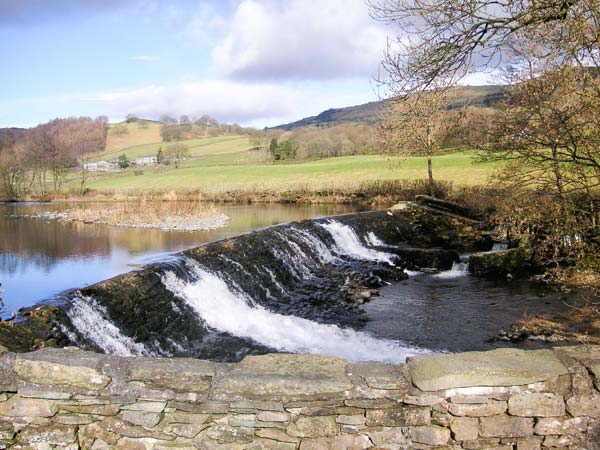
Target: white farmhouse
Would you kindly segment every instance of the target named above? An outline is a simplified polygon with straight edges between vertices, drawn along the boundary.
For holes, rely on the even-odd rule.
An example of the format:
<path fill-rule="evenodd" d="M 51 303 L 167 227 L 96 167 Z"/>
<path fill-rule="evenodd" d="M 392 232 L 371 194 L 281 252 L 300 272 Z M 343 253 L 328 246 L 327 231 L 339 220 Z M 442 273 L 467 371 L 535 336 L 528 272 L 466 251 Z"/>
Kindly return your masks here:
<path fill-rule="evenodd" d="M 145 156 L 140 156 L 136 158 L 136 165 L 140 166 L 149 165 L 155 165 L 158 163 L 156 155 L 147 155 Z"/>

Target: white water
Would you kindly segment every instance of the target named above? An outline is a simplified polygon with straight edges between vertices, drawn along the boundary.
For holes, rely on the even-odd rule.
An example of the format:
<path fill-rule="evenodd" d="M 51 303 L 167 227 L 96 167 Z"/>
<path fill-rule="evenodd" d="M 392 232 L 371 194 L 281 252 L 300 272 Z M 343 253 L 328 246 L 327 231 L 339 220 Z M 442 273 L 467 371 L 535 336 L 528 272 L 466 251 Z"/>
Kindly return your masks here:
<path fill-rule="evenodd" d="M 323 241 L 318 237 L 304 230 L 296 228 L 290 228 L 293 234 L 298 238 L 303 241 L 314 251 L 316 255 L 322 263 L 333 263 L 339 260 L 331 251 Z"/>
<path fill-rule="evenodd" d="M 334 240 L 336 251 L 341 254 L 357 259 L 385 262 L 393 266 L 394 255 L 368 248 L 363 245 L 353 229 L 347 225 L 338 222 L 334 220 L 319 224 L 330 233 Z"/>
<path fill-rule="evenodd" d="M 501 243 L 494 243 L 490 253 L 494 253 L 502 251 L 507 250 L 508 246 L 508 244 L 506 243 Z"/>
<path fill-rule="evenodd" d="M 371 231 L 369 232 L 368 232 L 365 238 L 366 241 L 369 245 L 374 246 L 382 247 L 386 247 L 389 246 L 380 239 Z"/>
<path fill-rule="evenodd" d="M 74 298 L 71 308 L 67 312 L 72 324 L 83 337 L 92 342 L 108 354 L 120 356 L 134 356 L 139 355 L 152 356 L 156 356 L 153 352 L 149 351 L 143 344 L 137 343 L 129 337 L 122 334 L 120 330 L 107 318 L 107 311 L 91 297 L 81 296 Z"/>
<path fill-rule="evenodd" d="M 466 261 L 454 262 L 450 270 L 443 271 L 433 275 L 434 278 L 445 279 L 450 279 L 462 277 L 468 275 L 468 265 L 469 267 L 468 260 Z"/>
<path fill-rule="evenodd" d="M 163 275 L 163 282 L 167 288 L 189 305 L 210 328 L 252 340 L 258 343 L 284 352 L 322 354 L 340 357 L 352 361 L 370 361 L 375 360 L 393 363 L 403 363 L 408 356 L 429 353 L 428 351 L 404 346 L 395 341 L 377 339 L 365 333 L 344 329 L 334 325 L 321 324 L 305 319 L 273 313 L 259 306 L 250 306 L 249 298 L 243 294 L 232 292 L 224 281 L 217 276 L 208 272 L 193 261 L 187 261 L 188 268 L 197 276 L 197 280 L 189 283 L 180 279 L 172 271 Z"/>
<path fill-rule="evenodd" d="M 263 270 L 269 275 L 273 283 L 278 289 L 281 293 L 285 294 L 287 292 L 286 291 L 282 285 L 280 284 L 272 270 L 268 268 L 263 266 Z"/>

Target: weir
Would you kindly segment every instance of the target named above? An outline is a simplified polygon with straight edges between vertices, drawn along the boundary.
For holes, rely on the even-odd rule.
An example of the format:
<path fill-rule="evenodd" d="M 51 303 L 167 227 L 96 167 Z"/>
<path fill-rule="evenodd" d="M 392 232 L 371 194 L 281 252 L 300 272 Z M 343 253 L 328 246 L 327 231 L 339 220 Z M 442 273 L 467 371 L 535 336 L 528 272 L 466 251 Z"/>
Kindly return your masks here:
<path fill-rule="evenodd" d="M 383 211 L 354 214 L 290 223 L 209 244 L 177 254 L 172 258 L 85 288 L 65 293 L 57 303 L 58 312 L 52 318 L 52 341 L 59 345 L 70 345 L 120 356 L 165 356 L 194 357 L 225 361 L 241 360 L 245 355 L 277 352 L 324 354 L 359 361 L 375 358 L 382 361 L 397 363 L 405 361 L 406 357 L 429 352 L 400 341 L 376 338 L 360 330 L 367 320 L 361 305 L 385 285 L 407 278 L 407 274 L 425 267 L 448 271 L 459 258 L 459 252 L 482 250 L 492 246 L 484 234 L 455 218 L 440 216 L 432 220 L 434 213 L 409 209 L 392 213 Z"/>

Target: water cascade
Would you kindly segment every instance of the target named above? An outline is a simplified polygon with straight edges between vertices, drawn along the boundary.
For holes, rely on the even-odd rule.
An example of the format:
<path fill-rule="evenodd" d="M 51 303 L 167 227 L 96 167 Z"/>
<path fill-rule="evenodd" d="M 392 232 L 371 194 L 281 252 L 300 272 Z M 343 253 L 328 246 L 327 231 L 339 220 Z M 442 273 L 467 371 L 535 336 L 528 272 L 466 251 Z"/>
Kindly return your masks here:
<path fill-rule="evenodd" d="M 379 360 L 390 363 L 402 362 L 409 356 L 426 352 L 415 348 L 409 348 L 393 341 L 376 339 L 367 334 L 350 329 L 344 329 L 332 324 L 322 324 L 293 316 L 279 314 L 271 312 L 259 305 L 254 305 L 251 298 L 242 291 L 234 292 L 223 279 L 203 268 L 194 260 L 186 260 L 186 264 L 195 277 L 193 281 L 186 282 L 177 277 L 173 272 L 167 272 L 163 277 L 163 281 L 167 288 L 188 304 L 208 327 L 237 336 L 250 339 L 265 346 L 279 351 L 295 353 L 311 353 L 338 356 L 353 361 L 371 360 L 375 357 Z"/>
<path fill-rule="evenodd" d="M 409 356 L 427 351 L 399 341 L 377 338 L 360 330 L 367 321 L 366 312 L 360 305 L 384 286 L 419 272 L 407 272 L 403 268 L 435 267 L 442 260 L 433 254 L 426 260 L 429 251 L 410 253 L 407 242 L 430 246 L 431 237 L 415 230 L 409 218 L 388 215 L 384 212 L 373 212 L 279 225 L 182 252 L 171 259 L 71 293 L 66 298 L 66 321 L 60 325 L 69 339 L 78 345 L 116 355 L 152 355 L 193 357 L 229 361 L 238 360 L 249 354 L 273 352 L 316 353 L 342 357 L 352 361 L 378 360 L 393 363 L 402 362 Z M 435 275 L 442 279 L 465 275 L 468 261 L 461 261 L 445 272 Z M 445 258 L 441 268 L 449 268 L 451 259 Z M 410 263 L 410 257 L 418 258 L 419 264 Z"/>

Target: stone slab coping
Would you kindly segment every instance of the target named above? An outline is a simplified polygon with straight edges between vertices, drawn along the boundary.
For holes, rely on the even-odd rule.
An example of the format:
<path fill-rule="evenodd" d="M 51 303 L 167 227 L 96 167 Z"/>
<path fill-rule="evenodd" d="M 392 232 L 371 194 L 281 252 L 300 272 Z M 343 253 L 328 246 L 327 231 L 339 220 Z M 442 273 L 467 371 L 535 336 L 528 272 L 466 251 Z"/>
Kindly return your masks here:
<path fill-rule="evenodd" d="M 440 354 L 429 356 L 416 357 L 408 361 L 413 384 L 423 391 L 437 391 L 454 388 L 515 386 L 524 385 L 545 381 L 559 376 L 568 374 L 568 370 L 562 363 L 554 351 L 549 349 L 539 350 L 525 350 L 504 348 L 488 351 L 468 352 L 456 354 Z"/>

